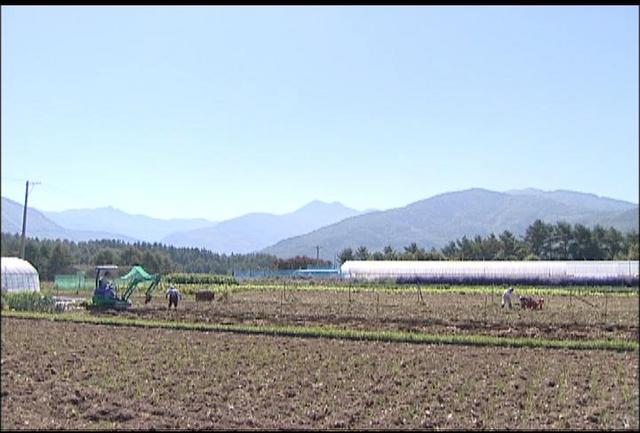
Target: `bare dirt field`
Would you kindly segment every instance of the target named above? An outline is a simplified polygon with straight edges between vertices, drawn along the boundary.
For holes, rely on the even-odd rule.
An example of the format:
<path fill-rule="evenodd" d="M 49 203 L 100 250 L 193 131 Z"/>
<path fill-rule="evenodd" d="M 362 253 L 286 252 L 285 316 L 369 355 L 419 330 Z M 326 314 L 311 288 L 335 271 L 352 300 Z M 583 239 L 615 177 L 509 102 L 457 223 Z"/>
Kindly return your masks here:
<path fill-rule="evenodd" d="M 322 428 L 563 429 L 639 429 L 638 352 L 586 351 L 575 350 L 449 346 L 280 337 L 122 327 L 7 318 L 2 318 L 1 347 L 1 424 L 3 429 L 124 429 L 263 428 L 318 429 Z M 187 302 L 181 304 L 177 314 L 187 314 Z M 207 314 L 205 306 L 197 306 L 198 314 Z M 218 304 L 207 307 L 218 313 Z"/>
<path fill-rule="evenodd" d="M 326 325 L 357 329 L 388 329 L 445 334 L 478 334 L 498 336 L 524 336 L 557 339 L 595 339 L 618 338 L 639 340 L 639 296 L 546 296 L 544 310 L 523 310 L 517 304 L 510 310 L 500 308 L 500 295 L 468 293 L 423 293 L 421 301 L 416 293 L 392 293 L 361 290 L 350 295 L 345 291 L 309 290 L 288 291 L 268 290 L 234 292 L 225 296 L 218 294 L 213 302 L 196 302 L 193 295 L 185 296 L 176 311 L 167 311 L 167 301 L 160 295 L 145 305 L 141 297 L 134 299 L 134 308 L 126 312 L 108 312 L 95 314 L 199 322 L 258 324 Z"/>

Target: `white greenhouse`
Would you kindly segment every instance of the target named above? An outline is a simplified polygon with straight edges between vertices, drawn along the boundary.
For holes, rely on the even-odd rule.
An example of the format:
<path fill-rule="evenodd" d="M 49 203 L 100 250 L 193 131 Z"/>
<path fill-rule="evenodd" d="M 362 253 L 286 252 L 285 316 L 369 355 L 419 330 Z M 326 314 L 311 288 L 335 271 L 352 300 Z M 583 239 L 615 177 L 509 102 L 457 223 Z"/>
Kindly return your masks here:
<path fill-rule="evenodd" d="M 341 277 L 363 280 L 394 280 L 399 283 L 460 283 L 501 284 L 505 283 L 518 284 L 549 284 L 570 285 L 574 284 L 619 285 L 639 285 L 639 261 L 633 261 L 347 261 L 341 267 Z"/>
<path fill-rule="evenodd" d="M 28 261 L 13 257 L 1 257 L 1 289 L 3 292 L 40 291 L 39 273 Z"/>

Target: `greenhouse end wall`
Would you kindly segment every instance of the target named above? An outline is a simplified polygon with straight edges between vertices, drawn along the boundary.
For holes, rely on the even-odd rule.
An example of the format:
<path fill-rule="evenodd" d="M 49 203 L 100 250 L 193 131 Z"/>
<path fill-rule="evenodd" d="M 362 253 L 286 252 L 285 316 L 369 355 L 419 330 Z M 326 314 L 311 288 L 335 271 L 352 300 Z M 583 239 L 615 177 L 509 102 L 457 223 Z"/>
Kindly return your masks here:
<path fill-rule="evenodd" d="M 622 285 L 637 286 L 639 282 L 639 261 L 634 261 L 346 261 L 341 268 L 342 278 L 364 280 L 390 280 L 399 283 L 413 283 L 486 284 L 527 284 L 550 285 Z"/>
<path fill-rule="evenodd" d="M 36 269 L 27 261 L 13 257 L 1 257 L 1 290 L 4 292 L 39 292 L 40 288 L 39 275 Z"/>

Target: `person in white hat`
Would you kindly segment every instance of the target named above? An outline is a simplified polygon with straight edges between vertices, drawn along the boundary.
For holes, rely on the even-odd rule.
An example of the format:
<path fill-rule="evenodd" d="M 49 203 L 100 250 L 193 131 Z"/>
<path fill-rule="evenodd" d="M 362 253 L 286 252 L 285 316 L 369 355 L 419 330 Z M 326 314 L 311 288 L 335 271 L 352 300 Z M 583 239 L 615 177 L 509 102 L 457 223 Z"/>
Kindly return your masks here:
<path fill-rule="evenodd" d="M 173 304 L 175 310 L 176 309 L 177 309 L 178 304 L 178 300 L 181 299 L 181 295 L 179 291 L 172 284 L 167 291 L 165 296 L 169 299 L 169 303 L 168 308 L 170 309 Z"/>
<path fill-rule="evenodd" d="M 512 308 L 511 301 L 511 296 L 513 292 L 513 287 L 510 287 L 504 291 L 502 295 L 502 303 L 501 307 L 504 309 L 505 305 L 510 309 Z"/>

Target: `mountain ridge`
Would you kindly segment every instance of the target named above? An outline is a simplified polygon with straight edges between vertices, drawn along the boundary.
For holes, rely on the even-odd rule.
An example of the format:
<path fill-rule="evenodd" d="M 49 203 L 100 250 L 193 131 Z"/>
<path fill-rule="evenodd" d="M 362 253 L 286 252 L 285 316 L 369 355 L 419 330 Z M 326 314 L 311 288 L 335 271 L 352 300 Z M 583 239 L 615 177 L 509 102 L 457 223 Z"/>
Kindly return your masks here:
<path fill-rule="evenodd" d="M 311 231 L 323 226 L 360 213 L 356 210 L 347 207 L 338 202 L 326 203 L 315 200 L 294 211 L 279 215 L 264 213 L 252 213 L 218 223 L 216 226 L 177 233 L 163 238 L 161 242 L 177 246 L 185 246 L 200 247 L 223 253 L 250 253 L 268 246 L 280 240 Z"/>
<path fill-rule="evenodd" d="M 29 206 L 27 209 L 27 236 L 34 238 L 61 239 L 67 239 L 75 241 L 85 241 L 93 239 L 115 239 L 127 242 L 137 242 L 138 239 L 119 234 L 96 230 L 75 230 L 63 227 L 50 219 L 42 212 Z M 24 206 L 8 198 L 2 197 L 2 232 L 11 233 L 22 233 L 22 222 Z"/>
<path fill-rule="evenodd" d="M 97 228 L 101 231 L 120 234 L 132 238 L 148 242 L 156 242 L 164 236 L 176 231 L 214 225 L 215 222 L 200 218 L 186 219 L 175 218 L 171 219 L 163 219 L 150 217 L 142 214 L 130 214 L 111 206 L 90 209 L 73 209 L 62 211 L 44 211 L 44 215 L 59 225 L 74 230 L 91 230 Z"/>
<path fill-rule="evenodd" d="M 465 190 L 443 193 L 396 208 L 350 218 L 303 235 L 281 241 L 260 251 L 282 257 L 302 254 L 312 246 L 320 244 L 323 259 L 333 260 L 340 250 L 348 247 L 355 248 L 365 245 L 370 251 L 381 250 L 386 244 L 398 249 L 415 242 L 424 247 L 441 248 L 449 242 L 465 236 L 496 234 L 508 230 L 517 235 L 523 235 L 527 227 L 537 219 L 553 223 L 563 221 L 591 226 L 597 224 L 610 224 L 623 231 L 638 230 L 638 204 L 631 203 L 568 190 L 524 194 L 492 191 L 482 188 L 471 188 Z"/>
<path fill-rule="evenodd" d="M 519 236 L 536 218 L 552 224 L 562 220 L 575 224 L 612 226 L 622 231 L 638 230 L 638 204 L 570 190 L 545 191 L 534 188 L 499 192 L 481 188 L 470 188 L 463 190 L 442 193 L 392 209 L 359 211 L 346 207 L 336 200 L 330 203 L 314 200 L 293 211 L 279 215 L 262 212 L 253 212 L 223 221 L 215 222 L 199 218 L 162 220 L 139 214 L 133 215 L 109 206 L 97 209 L 98 214 L 86 209 L 74 209 L 53 214 L 58 216 L 58 222 L 47 217 L 52 213 L 29 208 L 27 233 L 29 237 L 45 237 L 75 240 L 104 239 L 118 239 L 128 242 L 157 242 L 178 247 L 205 248 L 218 253 L 243 253 L 262 252 L 284 257 L 299 255 L 315 256 L 318 244 L 323 259 L 333 259 L 336 253 L 345 247 L 356 248 L 363 245 L 372 250 L 379 250 L 388 245 L 400 249 L 413 241 L 426 248 L 438 248 L 463 236 L 486 235 L 492 232 L 498 234 L 506 229 Z M 2 232 L 21 233 L 22 205 L 2 197 Z M 138 222 L 127 227 L 127 233 L 117 233 L 99 229 L 116 227 L 125 222 L 109 220 L 110 215 Z M 70 228 L 60 223 L 60 214 L 68 216 L 81 215 L 83 211 L 88 212 L 84 220 Z M 157 222 L 156 237 L 129 236 L 142 233 L 138 226 Z M 188 229 L 168 233 L 171 220 Z"/>

